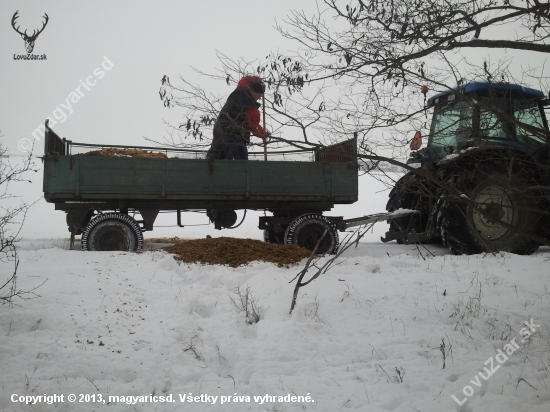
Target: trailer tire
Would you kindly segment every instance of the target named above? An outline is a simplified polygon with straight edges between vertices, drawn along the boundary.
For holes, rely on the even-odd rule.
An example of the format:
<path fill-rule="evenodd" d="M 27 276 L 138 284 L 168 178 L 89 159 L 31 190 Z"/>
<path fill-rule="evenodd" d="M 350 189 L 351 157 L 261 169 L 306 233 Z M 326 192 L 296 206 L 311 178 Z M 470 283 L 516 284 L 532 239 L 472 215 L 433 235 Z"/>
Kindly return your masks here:
<path fill-rule="evenodd" d="M 284 244 L 297 244 L 297 245 L 313 251 L 326 229 L 326 234 L 320 243 L 316 253 L 321 254 L 336 254 L 339 247 L 339 238 L 337 229 L 334 223 L 326 217 L 317 213 L 308 213 L 295 218 L 288 227 L 285 233 Z"/>
<path fill-rule="evenodd" d="M 536 211 L 537 207 L 528 201 L 538 198 L 535 193 L 532 197 L 523 189 L 529 185 L 526 179 L 516 175 L 506 175 L 497 169 L 480 168 L 480 171 L 470 176 L 461 176 L 456 183 L 456 188 L 475 204 L 481 205 L 476 209 L 472 204 L 450 200 L 440 200 L 437 216 L 437 226 L 442 238 L 443 245 L 449 248 L 453 254 L 476 254 L 486 252 L 492 253 L 502 251 L 516 254 L 527 255 L 531 254 L 538 249 L 538 244 L 528 234 L 536 232 L 536 227 L 540 217 Z M 491 214 L 513 228 L 508 228 L 501 225 L 491 219 Z M 479 208 L 487 212 L 487 216 L 480 212 Z"/>
<path fill-rule="evenodd" d="M 137 222 L 131 217 L 127 215 L 113 212 L 96 215 L 88 224 L 84 230 L 82 236 L 82 250 L 91 251 L 127 251 L 131 252 L 141 250 L 143 243 L 143 236 L 140 228 Z"/>

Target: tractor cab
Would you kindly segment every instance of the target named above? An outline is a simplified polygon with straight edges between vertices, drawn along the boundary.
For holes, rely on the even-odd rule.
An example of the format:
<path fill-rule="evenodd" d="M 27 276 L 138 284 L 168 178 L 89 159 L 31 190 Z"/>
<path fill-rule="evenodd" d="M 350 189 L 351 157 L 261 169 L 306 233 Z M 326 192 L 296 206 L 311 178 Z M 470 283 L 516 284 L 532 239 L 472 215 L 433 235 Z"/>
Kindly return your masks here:
<path fill-rule="evenodd" d="M 428 99 L 428 106 L 434 109 L 427 147 L 412 153 L 408 164 L 428 162 L 436 163 L 453 154 L 458 154 L 472 147 L 498 147 L 532 153 L 542 146 L 550 144 L 550 136 L 544 107 L 550 106 L 550 102 L 541 91 L 516 85 L 492 83 L 471 83 L 448 92 L 440 93 Z M 412 150 L 419 148 L 419 142 L 413 139 Z"/>
<path fill-rule="evenodd" d="M 421 136 L 418 132 L 412 140 L 410 165 L 421 165 L 423 173 L 409 172 L 402 176 L 391 190 L 386 210 L 391 213 L 404 209 L 415 210 L 417 214 L 390 221 L 390 227 L 382 241 L 395 240 L 399 243 L 440 242 L 456 254 L 504 251 L 519 254 L 531 254 L 542 244 L 548 244 L 550 237 L 550 190 L 546 190 L 550 185 L 550 134 L 544 110 L 550 103 L 540 91 L 516 85 L 480 83 L 472 83 L 435 95 L 428 100 L 428 106 L 434 110 L 427 146 L 421 149 Z M 437 172 L 428 179 L 426 174 L 435 169 Z"/>

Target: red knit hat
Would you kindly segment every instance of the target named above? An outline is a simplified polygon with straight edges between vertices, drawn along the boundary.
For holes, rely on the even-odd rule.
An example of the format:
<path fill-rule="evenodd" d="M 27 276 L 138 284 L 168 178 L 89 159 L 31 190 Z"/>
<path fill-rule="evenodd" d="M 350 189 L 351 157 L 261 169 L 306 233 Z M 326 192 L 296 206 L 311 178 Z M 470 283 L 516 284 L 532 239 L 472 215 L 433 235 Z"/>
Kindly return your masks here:
<path fill-rule="evenodd" d="M 237 85 L 237 88 L 242 87 L 247 87 L 259 94 L 264 94 L 265 91 L 260 78 L 256 76 L 246 76 L 242 78 L 241 78 Z"/>

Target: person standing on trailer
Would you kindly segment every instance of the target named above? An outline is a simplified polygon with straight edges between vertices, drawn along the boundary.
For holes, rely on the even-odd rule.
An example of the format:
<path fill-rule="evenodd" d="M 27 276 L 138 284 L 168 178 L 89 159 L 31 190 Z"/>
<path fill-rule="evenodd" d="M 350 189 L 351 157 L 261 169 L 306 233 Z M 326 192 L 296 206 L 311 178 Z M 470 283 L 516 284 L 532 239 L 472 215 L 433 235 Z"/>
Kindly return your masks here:
<path fill-rule="evenodd" d="M 207 159 L 248 160 L 248 151 L 246 146 L 250 144 L 250 134 L 265 140 L 269 133 L 260 126 L 260 113 L 258 109 L 262 105 L 257 102 L 264 94 L 266 85 L 257 76 L 245 76 L 239 82 L 236 89 L 229 96 L 218 117 L 213 130 L 213 138 L 211 146 L 207 154 Z"/>

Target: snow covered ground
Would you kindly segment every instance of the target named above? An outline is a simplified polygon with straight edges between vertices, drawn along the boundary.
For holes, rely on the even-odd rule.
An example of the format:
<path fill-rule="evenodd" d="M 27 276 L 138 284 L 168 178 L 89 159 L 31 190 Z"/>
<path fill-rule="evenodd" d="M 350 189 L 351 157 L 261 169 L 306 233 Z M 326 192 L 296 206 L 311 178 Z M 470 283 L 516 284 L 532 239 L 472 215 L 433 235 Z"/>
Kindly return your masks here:
<path fill-rule="evenodd" d="M 374 411 L 548 411 L 550 406 L 550 354 L 549 249 L 543 249 L 528 258 L 507 254 L 452 257 L 442 248 L 430 247 L 433 257 L 426 250 L 394 244 L 364 243 L 346 252 L 339 264 L 300 291 L 296 309 L 289 315 L 293 284 L 289 283 L 300 267 L 282 268 L 261 262 L 235 269 L 219 266 L 179 265 L 169 254 L 156 250 L 136 253 L 69 251 L 67 241 L 28 240 L 22 243 L 19 287 L 28 290 L 38 285 L 39 298 L 16 302 L 21 306 L 0 308 L 0 410 L 84 410 L 295 411 L 299 410 L 326 411 L 349 410 Z M 262 307 L 260 322 L 248 325 L 244 313 L 231 303 L 237 289 L 250 292 Z M 42 402 L 32 406 L 10 400 L 20 400 L 25 396 L 64 395 L 63 401 L 50 405 Z M 174 403 L 154 403 L 132 398 L 112 398 L 108 396 L 148 396 L 173 396 Z M 519 347 L 500 365 L 495 357 L 514 337 Z M 180 403 L 180 396 L 202 396 L 203 403 Z M 528 339 L 519 335 L 525 321 L 534 322 Z M 492 368 L 487 359 L 493 358 L 494 375 L 485 380 L 476 375 Z M 81 393 L 107 402 L 78 403 Z M 286 395 L 303 397 L 300 402 L 285 402 Z M 446 347 L 446 369 L 440 348 L 443 339 Z M 77 403 L 68 402 L 69 394 L 77 395 Z"/>
<path fill-rule="evenodd" d="M 241 268 L 179 264 L 169 255 L 153 248 L 141 253 L 68 251 L 63 215 L 42 201 L 34 207 L 23 233 L 18 287 L 25 291 L 36 287 L 37 299 L 16 301 L 16 307 L 0 306 L 0 411 L 36 410 L 41 411 L 153 411 L 348 411 L 550 411 L 550 294 L 549 248 L 542 248 L 532 256 L 499 255 L 450 256 L 445 249 L 384 244 L 377 240 L 387 227 L 382 223 L 356 248 L 349 249 L 332 269 L 299 291 L 296 310 L 289 314 L 294 278 L 301 267 L 283 268 L 257 262 Z M 387 195 L 381 184 L 362 178 L 360 203 L 339 208 L 333 213 L 351 217 L 383 211 Z M 260 238 L 256 218 L 250 216 L 240 230 L 217 232 L 212 227 L 158 228 L 150 236 L 202 237 L 206 235 Z M 246 315 L 233 304 L 238 289 L 255 297 L 261 307 L 259 323 L 247 324 Z M 56 394 L 64 398 L 44 398 L 34 405 L 25 405 L 24 398 Z M 39 188 L 20 192 L 25 197 L 40 194 Z M 161 395 L 174 402 L 151 402 Z M 68 399 L 71 394 L 76 395 L 76 403 Z"/>

